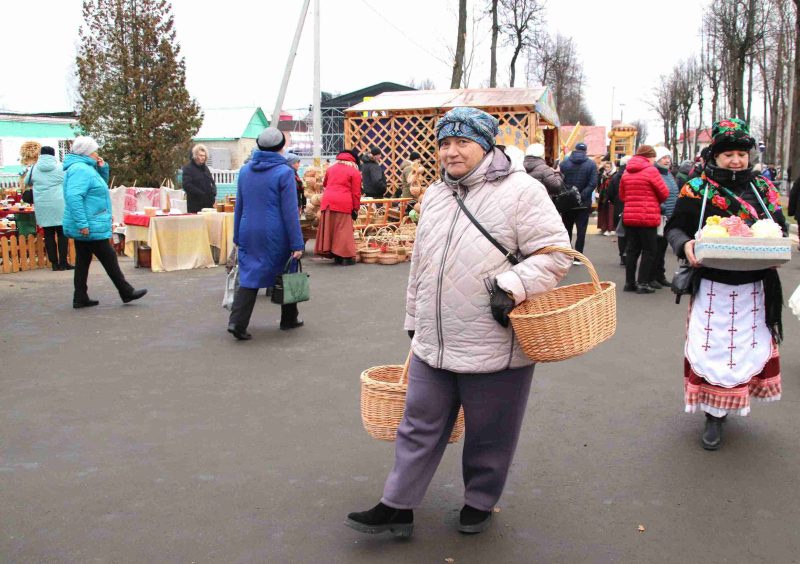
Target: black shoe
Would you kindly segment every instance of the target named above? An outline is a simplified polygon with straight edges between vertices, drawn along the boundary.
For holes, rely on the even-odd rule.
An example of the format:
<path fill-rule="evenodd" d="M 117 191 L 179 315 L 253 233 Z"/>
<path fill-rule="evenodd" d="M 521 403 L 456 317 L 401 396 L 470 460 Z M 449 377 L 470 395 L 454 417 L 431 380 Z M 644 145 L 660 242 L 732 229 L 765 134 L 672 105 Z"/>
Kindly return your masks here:
<path fill-rule="evenodd" d="M 413 531 L 413 510 L 407 509 L 396 509 L 380 503 L 370 510 L 361 512 L 355 512 L 348 514 L 345 524 L 356 531 L 369 534 L 376 534 L 388 531 L 395 536 L 405 538 L 410 537 Z"/>
<path fill-rule="evenodd" d="M 87 299 L 85 300 L 77 301 L 73 301 L 73 308 L 77 309 L 96 306 L 100 303 L 96 300 Z"/>
<path fill-rule="evenodd" d="M 68 271 L 70 270 L 74 270 L 74 266 L 70 265 L 69 263 L 65 263 L 60 265 L 60 270 Z"/>
<path fill-rule="evenodd" d="M 705 428 L 702 437 L 702 445 L 705 450 L 716 450 L 721 447 L 722 437 L 722 427 L 726 417 L 716 417 L 706 413 L 706 419 Z"/>
<path fill-rule="evenodd" d="M 344 266 L 348 266 L 355 265 L 356 263 L 355 258 L 350 257 L 352 258 L 343 258 L 341 264 Z"/>
<path fill-rule="evenodd" d="M 647 284 L 637 284 L 636 289 L 636 293 L 639 294 L 651 294 L 655 293 L 655 289 L 649 285 Z"/>
<path fill-rule="evenodd" d="M 626 266 L 626 258 L 623 254 L 623 256 L 620 256 L 620 263 L 619 261 L 620 266 Z"/>
<path fill-rule="evenodd" d="M 283 330 L 289 330 L 301 327 L 304 325 L 304 321 L 300 319 L 296 319 L 293 323 L 285 323 L 281 322 L 280 325 L 280 329 Z"/>
<path fill-rule="evenodd" d="M 227 331 L 233 335 L 237 340 L 243 341 L 252 339 L 252 335 L 244 329 L 238 329 L 233 325 L 228 325 Z"/>
<path fill-rule="evenodd" d="M 630 284 L 626 283 L 623 288 L 624 293 L 625 292 L 634 292 L 638 289 L 637 288 L 635 284 Z"/>
<path fill-rule="evenodd" d="M 338 256 L 335 256 L 334 259 L 334 263 L 338 265 L 342 265 L 343 263 L 343 258 Z"/>
<path fill-rule="evenodd" d="M 671 281 L 670 281 L 663 275 L 657 279 L 657 282 L 663 286 L 664 287 L 670 287 L 671 285 Z"/>
<path fill-rule="evenodd" d="M 60 271 L 64 269 L 60 266 L 61 265 L 56 264 L 51 264 L 52 271 Z"/>
<path fill-rule="evenodd" d="M 657 281 L 658 280 L 653 280 L 648 283 L 649 286 L 657 290 L 664 288 L 662 287 L 664 286 Z"/>
<path fill-rule="evenodd" d="M 147 294 L 147 289 L 138 289 L 140 290 L 135 290 L 130 294 L 126 296 L 122 296 L 123 303 L 128 303 L 132 301 L 137 300 L 141 298 Z"/>
<path fill-rule="evenodd" d="M 483 511 L 472 507 L 468 505 L 464 505 L 460 512 L 460 517 L 458 530 L 462 533 L 469 534 L 475 534 L 480 533 L 488 529 L 491 524 L 492 515 L 492 511 Z"/>

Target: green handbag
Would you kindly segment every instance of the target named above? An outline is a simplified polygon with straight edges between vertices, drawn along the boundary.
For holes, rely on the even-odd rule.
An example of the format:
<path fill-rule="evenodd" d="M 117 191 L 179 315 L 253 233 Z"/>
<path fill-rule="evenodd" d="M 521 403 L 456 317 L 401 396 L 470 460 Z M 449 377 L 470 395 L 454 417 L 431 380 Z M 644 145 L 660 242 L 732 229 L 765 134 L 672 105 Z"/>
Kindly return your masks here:
<path fill-rule="evenodd" d="M 302 264 L 299 259 L 297 260 L 298 266 L 298 272 L 294 273 L 289 272 L 293 258 L 290 257 L 286 264 L 282 274 L 277 275 L 275 284 L 272 293 L 271 301 L 276 304 L 285 305 L 302 302 L 310 300 L 310 294 L 309 275 L 302 272 Z"/>

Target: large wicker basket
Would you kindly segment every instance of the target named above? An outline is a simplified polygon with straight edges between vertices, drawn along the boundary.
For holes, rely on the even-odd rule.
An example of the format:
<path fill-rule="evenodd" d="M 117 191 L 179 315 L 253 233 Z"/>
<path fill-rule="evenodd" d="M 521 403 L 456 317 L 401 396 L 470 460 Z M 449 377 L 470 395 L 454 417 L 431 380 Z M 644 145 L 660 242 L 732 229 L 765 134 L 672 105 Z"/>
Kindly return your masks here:
<path fill-rule="evenodd" d="M 575 284 L 556 288 L 527 300 L 515 308 L 509 316 L 517 338 L 525 354 L 534 362 L 557 362 L 583 354 L 614 335 L 616 328 L 616 301 L 615 284 L 611 282 L 601 282 L 591 262 L 583 255 L 569 248 L 555 247 L 545 247 L 533 254 L 563 253 L 577 259 L 585 265 L 592 279 L 590 283 Z"/>
<path fill-rule="evenodd" d="M 381 440 L 392 441 L 396 439 L 397 431 L 404 412 L 407 387 L 408 369 L 411 357 L 410 352 L 405 365 L 385 365 L 373 367 L 366 370 L 361 374 L 361 399 L 360 403 L 362 422 L 365 429 L 372 437 Z M 464 418 L 463 409 L 460 409 L 449 440 L 450 443 L 458 442 L 464 431 Z"/>

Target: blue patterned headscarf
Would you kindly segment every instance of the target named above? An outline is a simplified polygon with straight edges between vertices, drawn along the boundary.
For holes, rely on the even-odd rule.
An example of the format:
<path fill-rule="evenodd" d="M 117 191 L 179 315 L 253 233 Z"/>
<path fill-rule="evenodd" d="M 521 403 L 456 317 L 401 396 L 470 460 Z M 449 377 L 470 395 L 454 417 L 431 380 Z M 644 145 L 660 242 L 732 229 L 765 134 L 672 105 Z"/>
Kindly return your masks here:
<path fill-rule="evenodd" d="M 489 114 L 478 109 L 469 107 L 456 107 L 445 114 L 436 124 L 437 143 L 448 137 L 461 137 L 469 139 L 479 144 L 487 153 L 495 144 L 495 138 L 499 133 L 498 120 Z"/>

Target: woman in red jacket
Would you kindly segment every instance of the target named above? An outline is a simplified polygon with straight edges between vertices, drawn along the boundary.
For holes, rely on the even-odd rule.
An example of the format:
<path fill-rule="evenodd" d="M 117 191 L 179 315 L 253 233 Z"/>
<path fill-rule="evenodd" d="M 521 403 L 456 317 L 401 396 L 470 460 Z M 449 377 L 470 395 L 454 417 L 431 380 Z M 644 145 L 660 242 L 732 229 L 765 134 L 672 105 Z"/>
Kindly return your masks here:
<path fill-rule="evenodd" d="M 626 283 L 623 290 L 640 294 L 654 294 L 655 290 L 650 284 L 651 272 L 657 249 L 657 229 L 661 222 L 661 213 L 660 204 L 666 200 L 669 195 L 669 191 L 660 174 L 654 165 L 656 153 L 652 146 L 642 145 L 633 158 L 629 161 L 620 183 L 620 198 L 624 203 L 623 220 L 627 242 L 626 255 Z M 637 262 L 641 253 L 642 258 L 637 279 L 636 274 Z"/>
<path fill-rule="evenodd" d="M 358 153 L 353 150 L 345 150 L 337 155 L 336 162 L 328 169 L 323 182 L 324 191 L 321 203 L 321 216 L 316 239 L 315 254 L 334 259 L 337 265 L 355 265 L 356 248 L 355 244 L 353 222 L 357 218 L 360 205 L 362 177 L 358 167 L 359 163 Z"/>

